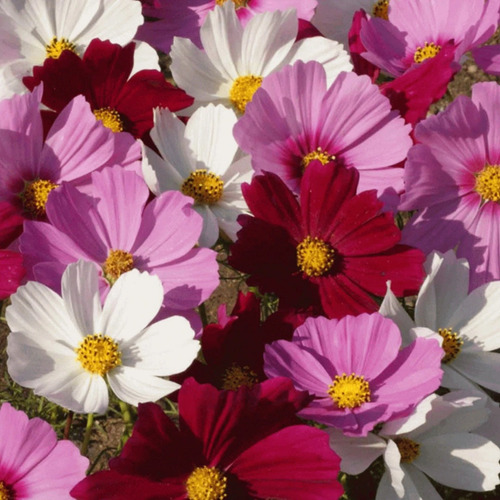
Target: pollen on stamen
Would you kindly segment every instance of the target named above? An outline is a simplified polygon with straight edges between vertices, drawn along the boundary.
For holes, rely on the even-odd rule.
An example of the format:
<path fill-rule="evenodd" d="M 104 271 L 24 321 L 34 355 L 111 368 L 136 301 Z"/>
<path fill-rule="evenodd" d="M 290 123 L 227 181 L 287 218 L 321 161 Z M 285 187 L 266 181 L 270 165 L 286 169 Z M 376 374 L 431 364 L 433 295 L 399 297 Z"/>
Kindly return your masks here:
<path fill-rule="evenodd" d="M 491 165 L 487 164 L 481 171 L 476 174 L 475 191 L 480 195 L 483 202 L 491 201 L 496 202 L 500 202 L 500 165 Z"/>
<path fill-rule="evenodd" d="M 414 461 L 419 455 L 420 451 L 420 444 L 416 442 L 411 439 L 404 437 L 399 438 L 393 439 L 397 446 L 401 456 L 401 462 L 406 463 L 410 463 Z"/>
<path fill-rule="evenodd" d="M 53 37 L 51 41 L 45 46 L 46 52 L 46 58 L 58 59 L 64 50 L 69 50 L 76 54 L 77 54 L 76 45 L 65 38 L 61 38 Z"/>
<path fill-rule="evenodd" d="M 389 0 L 379 0 L 373 5 L 372 12 L 373 16 L 381 18 L 385 20 L 388 20 L 388 12 Z"/>
<path fill-rule="evenodd" d="M 254 94 L 262 84 L 263 79 L 261 76 L 248 75 L 244 76 L 241 76 L 235 79 L 229 93 L 230 100 L 233 105 L 240 113 L 244 113 L 247 105 L 252 99 Z"/>
<path fill-rule="evenodd" d="M 227 478 L 216 468 L 203 466 L 195 468 L 188 478 L 186 484 L 186 492 L 189 500 L 222 500 L 227 498 Z"/>
<path fill-rule="evenodd" d="M 443 338 L 442 347 L 445 353 L 444 357 L 442 359 L 442 363 L 447 363 L 453 360 L 457 357 L 461 350 L 462 344 L 463 346 L 463 341 L 456 332 L 453 332 L 451 328 L 441 328 L 437 330 L 439 334 Z"/>
<path fill-rule="evenodd" d="M 45 208 L 50 192 L 59 186 L 55 183 L 49 180 L 41 179 L 37 179 L 26 183 L 24 190 L 19 194 L 24 208 L 28 215 L 35 219 L 43 218 L 46 214 Z"/>
<path fill-rule="evenodd" d="M 332 383 L 328 387 L 327 393 L 339 408 L 356 408 L 371 400 L 371 393 L 369 384 L 364 378 L 364 376 L 359 376 L 353 373 L 348 376 L 343 372 L 342 376 L 336 375 Z"/>
<path fill-rule="evenodd" d="M 186 195 L 191 197 L 200 204 L 208 204 L 208 205 L 216 203 L 222 198 L 224 185 L 223 181 L 215 174 L 204 169 L 197 169 L 188 176 L 184 181 L 181 187 L 181 192 Z"/>
<path fill-rule="evenodd" d="M 314 160 L 320 160 L 321 164 L 325 165 L 331 161 L 335 160 L 335 156 L 328 153 L 328 151 L 323 151 L 322 147 L 317 147 L 317 148 L 304 156 L 301 161 L 301 165 L 303 170 Z"/>
<path fill-rule="evenodd" d="M 121 353 L 118 348 L 118 344 L 113 339 L 106 335 L 98 334 L 92 334 L 86 336 L 76 349 L 77 359 L 85 370 L 92 374 L 103 376 L 116 367 L 121 365 Z"/>
<path fill-rule="evenodd" d="M 122 132 L 124 129 L 124 124 L 121 118 L 119 113 L 115 110 L 109 107 L 105 107 L 92 111 L 97 120 L 101 121 L 104 126 L 108 128 L 114 132 Z"/>
<path fill-rule="evenodd" d="M 424 47 L 417 47 L 417 48 L 414 54 L 414 63 L 421 63 L 426 60 L 434 57 L 441 51 L 441 46 L 436 44 L 432 42 L 431 43 L 425 42 Z"/>
<path fill-rule="evenodd" d="M 134 264 L 133 255 L 126 251 L 118 249 L 110 249 L 106 260 L 103 265 L 103 276 L 112 286 L 122 274 L 131 270 L 134 268 Z"/>
<path fill-rule="evenodd" d="M 12 493 L 12 489 L 3 481 L 0 481 L 0 500 L 12 500 L 14 497 Z"/>
<path fill-rule="evenodd" d="M 327 273 L 332 267 L 334 263 L 334 257 L 335 251 L 330 245 L 330 244 L 316 237 L 312 238 L 308 236 L 296 247 L 297 263 L 297 267 L 307 275 L 313 277 L 318 277 Z"/>
<path fill-rule="evenodd" d="M 232 1 L 235 5 L 236 9 L 243 7 L 246 7 L 248 3 L 248 0 L 232 0 Z M 216 0 L 216 5 L 222 6 L 227 0 Z"/>
<path fill-rule="evenodd" d="M 233 364 L 225 370 L 222 379 L 222 390 L 237 390 L 242 386 L 251 387 L 257 383 L 258 383 L 258 375 L 248 366 L 240 366 L 236 364 Z"/>

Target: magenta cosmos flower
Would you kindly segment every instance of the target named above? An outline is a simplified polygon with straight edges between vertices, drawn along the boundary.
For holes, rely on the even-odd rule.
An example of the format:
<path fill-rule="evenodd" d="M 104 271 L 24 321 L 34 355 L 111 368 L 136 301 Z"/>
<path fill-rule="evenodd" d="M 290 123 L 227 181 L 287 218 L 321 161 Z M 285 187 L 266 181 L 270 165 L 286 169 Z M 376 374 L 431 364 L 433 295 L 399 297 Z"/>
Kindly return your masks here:
<path fill-rule="evenodd" d="M 70 499 L 69 492 L 73 486 L 84 478 L 89 462 L 87 458 L 81 456 L 76 446 L 68 440 L 57 441 L 56 433 L 49 424 L 39 418 L 29 419 L 24 412 L 16 410 L 8 403 L 3 403 L 0 409 L 0 498 L 4 499 L 27 500 Z"/>
<path fill-rule="evenodd" d="M 367 51 L 361 55 L 391 76 L 398 76 L 427 59 L 435 57 L 444 45 L 453 40 L 455 51 L 455 61 L 459 61 L 465 53 L 489 39 L 495 33 L 499 20 L 500 0 L 389 0 L 388 20 L 373 16 L 363 24 L 360 32 L 361 40 Z"/>
<path fill-rule="evenodd" d="M 266 347 L 264 358 L 264 370 L 268 377 L 285 376 L 291 379 L 298 390 L 308 390 L 315 398 L 305 409 L 298 412 L 301 417 L 342 429 L 346 435 L 365 436 L 377 423 L 408 415 L 421 400 L 439 387 L 442 374 L 440 367 L 443 352 L 437 339 L 418 339 L 409 346 L 401 350 L 401 335 L 395 323 L 377 313 L 345 317 L 339 320 L 320 317 L 307 319 L 304 324 L 297 328 L 291 342 L 279 340 Z"/>
<path fill-rule="evenodd" d="M 129 134 L 114 134 L 96 120 L 83 96 L 76 97 L 63 109 L 48 131 L 45 140 L 40 109 L 42 90 L 41 85 L 31 94 L 16 96 L 0 102 L 0 201 L 6 201 L 17 207 L 18 213 L 27 218 L 37 219 L 45 217 L 45 205 L 50 192 L 64 181 L 80 183 L 87 179 L 91 172 L 102 167 L 117 164 L 123 167 L 139 169 L 140 147 Z"/>
<path fill-rule="evenodd" d="M 279 177 L 272 173 L 256 176 L 250 185 L 243 185 L 243 194 L 254 217 L 243 215 L 237 219 L 243 228 L 237 234 L 238 238 L 231 248 L 229 263 L 236 268 L 250 274 L 247 284 L 259 287 L 262 292 L 275 292 L 280 299 L 280 307 L 306 308 L 312 306 L 316 309 L 315 313 L 333 317 L 377 311 L 379 307 L 371 295 L 385 296 L 386 280 L 391 280 L 399 296 L 416 293 L 424 277 L 423 265 L 424 255 L 418 250 L 399 245 L 400 233 L 390 213 L 381 213 L 382 202 L 378 200 L 374 190 L 356 194 L 358 174 L 355 169 L 348 169 L 314 161 L 308 166 L 302 179 L 299 202 Z"/>
<path fill-rule="evenodd" d="M 421 122 L 415 129 L 415 137 L 419 143 L 410 149 L 405 170 L 406 193 L 402 198 L 400 210 L 418 210 L 417 214 L 408 222 L 403 231 L 403 241 L 422 249 L 426 253 L 436 250 L 443 252 L 458 246 L 457 256 L 466 258 L 470 265 L 470 290 L 488 281 L 500 279 L 500 118 L 497 113 L 500 106 L 500 88 L 496 82 L 483 82 L 472 86 L 472 97 L 459 96 L 444 111 Z"/>
<path fill-rule="evenodd" d="M 125 171 L 119 167 L 111 167 L 92 175 L 92 198 L 66 183 L 52 193 L 47 204 L 47 216 L 50 223 L 38 221 L 27 221 L 24 232 L 20 239 L 20 248 L 25 258 L 28 278 L 39 281 L 59 292 L 62 274 L 69 263 L 80 259 L 95 262 L 100 271 L 100 290 L 105 294 L 122 273 L 135 268 L 159 276 L 164 289 L 163 306 L 171 310 L 181 311 L 195 307 L 208 298 L 218 284 L 218 268 L 214 251 L 194 247 L 201 231 L 202 223 L 201 217 L 192 209 L 192 199 L 177 192 L 165 192 L 146 205 L 149 195 L 149 191 L 143 179 L 134 173 Z"/>
<path fill-rule="evenodd" d="M 294 413 L 306 403 L 307 396 L 294 390 L 290 380 L 279 378 L 259 384 L 250 389 L 244 386 L 237 391 L 220 391 L 209 385 L 200 385 L 191 378 L 183 384 L 179 396 L 179 429 L 166 416 L 161 408 L 154 404 L 139 405 L 138 416 L 132 435 L 125 445 L 120 456 L 110 461 L 110 470 L 91 475 L 76 486 L 70 493 L 79 500 L 138 498 L 145 500 L 164 499 L 266 499 L 309 500 L 338 499 L 343 491 L 336 478 L 339 471 L 339 459 L 328 445 L 328 435 L 322 430 L 299 424 Z"/>
<path fill-rule="evenodd" d="M 147 5 L 143 2 L 143 15 L 155 21 L 146 23 L 138 28 L 137 39 L 145 41 L 158 50 L 168 53 L 170 51 L 174 36 L 187 38 L 201 48 L 200 28 L 209 12 L 229 0 L 178 0 L 174 2 L 170 0 L 154 0 Z M 318 0 L 232 0 L 235 6 L 238 17 L 244 26 L 255 14 L 266 12 L 283 11 L 293 8 L 297 10 L 297 17 L 308 21 L 313 17 L 315 8 Z"/>
<path fill-rule="evenodd" d="M 252 156 L 252 164 L 257 173 L 265 171 L 274 172 L 282 178 L 292 190 L 298 191 L 300 180 L 309 163 L 315 158 L 325 164 L 332 161 L 337 165 L 353 166 L 360 171 L 359 191 L 376 188 L 383 200 L 397 203 L 395 194 L 403 191 L 403 169 L 393 167 L 405 159 L 412 142 L 410 136 L 411 127 L 405 124 L 397 112 L 391 110 L 390 102 L 367 77 L 345 72 L 340 74 L 328 89 L 324 68 L 316 62 L 304 63 L 300 61 L 266 78 L 248 106 L 246 111 L 234 128 L 234 135 L 241 148 Z"/>

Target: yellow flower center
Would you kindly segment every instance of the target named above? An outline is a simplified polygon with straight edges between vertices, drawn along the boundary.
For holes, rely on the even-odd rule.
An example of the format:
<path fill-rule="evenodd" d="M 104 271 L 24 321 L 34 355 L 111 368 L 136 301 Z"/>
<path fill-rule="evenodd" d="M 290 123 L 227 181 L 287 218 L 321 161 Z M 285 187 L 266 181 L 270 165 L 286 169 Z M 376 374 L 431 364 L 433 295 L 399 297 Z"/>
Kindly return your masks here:
<path fill-rule="evenodd" d="M 12 496 L 11 495 L 11 488 L 6 485 L 3 481 L 0 481 L 0 500 L 9 500 L 14 497 Z"/>
<path fill-rule="evenodd" d="M 437 45 L 432 42 L 431 43 L 425 42 L 424 47 L 418 47 L 414 54 L 414 60 L 416 63 L 420 63 L 426 60 L 434 57 L 438 54 L 441 49 L 441 45 Z"/>
<path fill-rule="evenodd" d="M 327 151 L 323 151 L 321 147 L 320 147 L 305 155 L 302 159 L 301 164 L 304 170 L 309 165 L 312 160 L 318 160 L 324 165 L 335 159 L 335 155 L 330 155 Z"/>
<path fill-rule="evenodd" d="M 389 0 L 379 0 L 373 5 L 372 12 L 373 16 L 381 18 L 385 20 L 388 20 L 388 12 Z"/>
<path fill-rule="evenodd" d="M 297 257 L 297 265 L 299 269 L 309 276 L 316 277 L 324 275 L 333 267 L 335 250 L 326 242 L 316 237 L 312 238 L 308 235 L 297 247 L 296 251 Z"/>
<path fill-rule="evenodd" d="M 262 84 L 263 79 L 261 76 L 247 75 L 245 76 L 241 76 L 235 79 L 229 93 L 230 100 L 235 108 L 242 114 L 245 112 L 246 106 L 252 99 L 254 94 Z"/>
<path fill-rule="evenodd" d="M 37 179 L 26 184 L 24 190 L 20 195 L 25 211 L 32 217 L 36 219 L 44 217 L 46 213 L 45 209 L 49 194 L 54 189 L 58 187 L 58 184 L 53 183 L 52 181 L 40 179 Z"/>
<path fill-rule="evenodd" d="M 46 45 L 46 58 L 58 59 L 64 50 L 69 50 L 76 54 L 77 54 L 76 45 L 71 42 L 65 38 L 58 39 L 57 37 L 53 37 L 50 43 Z"/>
<path fill-rule="evenodd" d="M 400 453 L 401 457 L 401 462 L 406 463 L 410 463 L 414 461 L 418 457 L 420 450 L 420 444 L 410 439 L 405 437 L 404 437 L 394 439 Z"/>
<path fill-rule="evenodd" d="M 97 374 L 103 376 L 116 367 L 121 365 L 121 355 L 116 342 L 107 335 L 97 334 L 92 334 L 86 336 L 75 351 L 77 354 L 77 359 L 85 370 L 93 374 Z"/>
<path fill-rule="evenodd" d="M 186 491 L 189 500 L 222 500 L 227 498 L 226 487 L 227 489 L 227 479 L 218 469 L 205 466 L 195 468 L 189 477 L 186 483 Z"/>
<path fill-rule="evenodd" d="M 437 330 L 443 339 L 442 348 L 445 352 L 442 362 L 447 363 L 453 360 L 457 357 L 461 350 L 463 343 L 459 336 L 456 332 L 452 332 L 451 328 L 441 328 Z"/>
<path fill-rule="evenodd" d="M 133 255 L 125 251 L 117 249 L 111 249 L 105 262 L 104 261 L 103 269 L 104 277 L 112 286 L 120 276 L 120 275 L 133 269 L 134 266 Z"/>
<path fill-rule="evenodd" d="M 104 107 L 93 111 L 96 119 L 102 122 L 104 126 L 108 128 L 114 132 L 122 132 L 124 129 L 123 122 L 121 118 L 119 113 L 115 110 L 108 107 Z"/>
<path fill-rule="evenodd" d="M 248 0 L 232 0 L 235 5 L 236 9 L 247 6 Z M 227 0 L 216 0 L 216 5 L 222 6 Z"/>
<path fill-rule="evenodd" d="M 191 173 L 187 179 L 186 178 L 181 187 L 181 192 L 186 195 L 192 197 L 197 202 L 201 204 L 213 204 L 218 202 L 222 198 L 224 184 L 220 177 L 204 169 L 198 169 Z"/>
<path fill-rule="evenodd" d="M 251 387 L 257 383 L 258 383 L 258 377 L 256 373 L 248 366 L 243 367 L 233 364 L 232 366 L 226 369 L 222 378 L 222 389 L 227 390 L 236 390 L 242 386 Z"/>
<path fill-rule="evenodd" d="M 486 165 L 480 172 L 476 174 L 475 190 L 481 197 L 484 202 L 489 201 L 500 202 L 500 165 Z"/>
<path fill-rule="evenodd" d="M 336 403 L 339 408 L 355 408 L 360 406 L 364 403 L 370 401 L 371 395 L 369 384 L 364 378 L 364 376 L 358 376 L 353 373 L 347 376 L 344 372 L 342 376 L 336 375 L 332 384 L 328 386 L 328 393 L 332 400 Z"/>

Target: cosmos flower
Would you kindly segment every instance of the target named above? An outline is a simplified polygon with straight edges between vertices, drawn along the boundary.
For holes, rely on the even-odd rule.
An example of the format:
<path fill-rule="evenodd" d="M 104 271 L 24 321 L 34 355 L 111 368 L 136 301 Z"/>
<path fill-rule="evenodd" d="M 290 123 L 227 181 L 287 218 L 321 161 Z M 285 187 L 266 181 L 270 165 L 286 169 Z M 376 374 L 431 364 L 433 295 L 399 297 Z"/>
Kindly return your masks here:
<path fill-rule="evenodd" d="M 219 283 L 217 262 L 213 251 L 205 248 L 194 248 L 201 230 L 202 219 L 192 208 L 191 199 L 178 192 L 165 192 L 147 205 L 149 191 L 143 179 L 133 172 L 127 172 L 119 167 L 112 167 L 92 176 L 91 186 L 92 198 L 68 184 L 63 185 L 51 195 L 47 204 L 47 216 L 50 223 L 39 221 L 28 221 L 20 241 L 20 248 L 26 260 L 28 279 L 36 279 L 57 291 L 65 268 L 70 263 L 82 259 L 91 261 L 99 274 L 99 286 L 104 297 L 121 274 L 134 268 L 154 274 L 160 278 L 164 292 L 163 306 L 177 311 L 191 309 L 205 301 Z"/>
<path fill-rule="evenodd" d="M 268 75 L 286 65 L 291 64 L 297 60 L 314 60 L 323 63 L 330 83 L 342 71 L 350 71 L 352 67 L 348 54 L 339 43 L 318 36 L 295 42 L 298 28 L 298 22 L 295 10 L 267 12 L 255 15 L 243 29 L 239 22 L 232 2 L 228 1 L 222 7 L 210 12 L 201 28 L 202 51 L 189 40 L 175 37 L 171 52 L 172 61 L 171 70 L 177 84 L 195 99 L 194 108 L 211 102 L 233 108 L 240 115 L 244 113 L 246 105 Z"/>
<path fill-rule="evenodd" d="M 55 431 L 48 423 L 38 418 L 28 419 L 26 414 L 13 408 L 9 403 L 5 401 L 0 408 L 0 498 L 5 499 L 24 499 L 35 500 L 47 498 L 58 499 L 70 499 L 69 493 L 73 486 L 84 478 L 89 461 L 86 457 L 81 456 L 77 448 L 71 441 L 65 440 L 58 441 Z"/>
<path fill-rule="evenodd" d="M 434 250 L 444 252 L 457 247 L 457 256 L 466 258 L 470 265 L 470 278 L 469 285 L 471 290 L 489 281 L 500 278 L 500 143 L 497 131 L 500 126 L 500 118 L 496 111 L 500 105 L 500 86 L 495 82 L 482 82 L 472 86 L 472 97 L 459 96 L 442 112 L 419 123 L 415 130 L 415 137 L 418 143 L 409 150 L 404 179 L 406 189 L 399 206 L 399 210 L 418 210 L 403 230 L 403 242 L 422 249 L 427 254 Z"/>
<path fill-rule="evenodd" d="M 378 305 L 373 299 L 373 295 L 384 296 L 387 278 L 392 280 L 399 296 L 416 293 L 423 279 L 423 255 L 420 251 L 398 244 L 401 235 L 390 213 L 381 213 L 382 202 L 378 200 L 374 191 L 366 191 L 357 195 L 358 174 L 356 170 L 313 161 L 308 166 L 302 179 L 299 204 L 295 196 L 275 174 L 267 173 L 255 177 L 250 185 L 243 185 L 243 194 L 254 217 L 243 215 L 237 220 L 242 226 L 236 242 L 232 245 L 229 263 L 237 269 L 249 274 L 247 284 L 259 287 L 260 291 L 276 293 L 280 300 L 280 307 L 315 308 L 315 314 L 338 318 L 348 314 L 378 311 Z"/>
<path fill-rule="evenodd" d="M 293 192 L 298 192 L 301 178 L 312 160 L 319 160 L 324 166 L 328 163 L 356 168 L 360 172 L 358 192 L 376 188 L 380 197 L 394 207 L 399 201 L 399 194 L 403 189 L 403 169 L 395 165 L 404 160 L 412 143 L 409 133 L 411 129 L 391 107 L 389 100 L 381 94 L 379 88 L 371 83 L 369 77 L 343 72 L 329 87 L 324 69 L 316 62 L 304 63 L 300 61 L 268 77 L 248 107 L 247 111 L 234 128 L 234 135 L 242 150 L 251 155 L 253 166 L 257 173 L 267 171 L 277 173 Z"/>
<path fill-rule="evenodd" d="M 92 40 L 98 38 L 122 45 L 129 43 L 144 20 L 141 11 L 141 4 L 134 0 L 66 0 L 62 2 L 58 0 L 0 0 L 0 15 L 7 16 L 10 40 L 5 36 L 0 43 L 0 51 L 11 50 L 13 39 L 17 45 L 18 57 L 12 60 L 8 67 L 7 74 L 13 74 L 18 78 L 4 79 L 3 85 L 13 84 L 12 92 L 22 91 L 21 78 L 30 74 L 32 66 L 41 65 L 46 58 L 58 58 L 64 50 L 70 50 L 81 56 Z"/>
<path fill-rule="evenodd" d="M 200 246 L 211 247 L 218 241 L 220 231 L 233 242 L 240 227 L 237 221 L 238 216 L 248 211 L 241 190 L 241 183 L 250 181 L 253 171 L 248 157 L 238 158 L 240 152 L 231 132 L 237 118 L 233 112 L 221 105 L 210 105 L 196 110 L 186 125 L 167 109 L 156 109 L 154 113 L 155 125 L 151 134 L 152 139 L 160 154 L 156 154 L 152 149 L 145 147 L 145 159 L 143 163 L 143 176 L 152 192 L 157 195 L 168 190 L 180 191 L 194 200 L 193 208 L 203 217 L 203 227 L 199 240 Z"/>
<path fill-rule="evenodd" d="M 293 389 L 289 379 L 279 378 L 258 384 L 251 388 L 242 387 L 237 391 L 219 391 L 208 384 L 200 385 L 191 378 L 184 382 L 179 394 L 179 428 L 167 417 L 159 406 L 152 404 L 139 405 L 136 426 L 118 458 L 110 460 L 110 470 L 98 472 L 86 478 L 71 491 L 72 496 L 80 500 L 126 498 L 224 499 L 255 499 L 284 498 L 294 500 L 338 499 L 343 491 L 337 480 L 339 461 L 328 445 L 328 436 L 321 430 L 300 424 L 294 413 L 305 404 L 308 396 Z"/>
<path fill-rule="evenodd" d="M 441 351 L 439 343 L 433 339 L 418 339 L 409 346 L 401 350 L 401 335 L 396 325 L 377 313 L 355 316 L 346 316 L 338 320 L 321 317 L 309 318 L 295 330 L 292 341 L 279 340 L 267 346 L 264 355 L 264 371 L 268 377 L 284 376 L 290 378 L 297 390 L 306 390 L 315 397 L 307 407 L 298 413 L 301 417 L 341 429 L 347 436 L 366 436 L 378 422 L 386 422 L 403 415 L 407 415 L 422 399 L 438 388 L 442 373 L 440 366 Z"/>
<path fill-rule="evenodd" d="M 102 306 L 98 286 L 98 275 L 93 263 L 80 261 L 68 266 L 62 277 L 62 297 L 41 283 L 31 281 L 19 289 L 11 298 L 12 304 L 7 308 L 6 319 L 11 332 L 8 337 L 8 371 L 13 380 L 65 408 L 80 413 L 104 413 L 108 407 L 108 385 L 118 398 L 130 404 L 157 400 L 179 388 L 178 384 L 161 378 L 184 370 L 191 364 L 199 349 L 199 342 L 194 339 L 194 332 L 185 318 L 173 317 L 148 325 L 161 307 L 163 292 L 160 280 L 150 274 L 132 270 L 119 277 Z"/>

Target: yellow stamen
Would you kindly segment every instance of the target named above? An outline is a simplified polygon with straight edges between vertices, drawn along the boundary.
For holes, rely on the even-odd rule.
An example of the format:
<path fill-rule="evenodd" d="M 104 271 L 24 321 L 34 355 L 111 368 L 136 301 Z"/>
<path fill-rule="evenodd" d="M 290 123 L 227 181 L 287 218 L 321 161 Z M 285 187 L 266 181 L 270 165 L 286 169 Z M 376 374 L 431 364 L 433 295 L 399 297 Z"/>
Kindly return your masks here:
<path fill-rule="evenodd" d="M 248 0 L 232 0 L 235 5 L 236 9 L 243 7 L 246 7 L 248 3 Z M 222 6 L 227 0 L 216 0 L 216 5 Z"/>
<path fill-rule="evenodd" d="M 327 151 L 323 151 L 321 147 L 318 148 L 305 155 L 302 159 L 301 164 L 304 170 L 309 165 L 312 160 L 318 160 L 324 165 L 335 159 L 335 155 L 330 155 Z"/>
<path fill-rule="evenodd" d="M 475 190 L 481 197 L 483 202 L 489 201 L 500 202 L 500 165 L 486 165 L 481 171 L 476 174 Z"/>
<path fill-rule="evenodd" d="M 434 58 L 438 54 L 441 49 L 441 45 L 437 45 L 432 42 L 431 43 L 425 42 L 424 47 L 418 47 L 414 54 L 414 61 L 419 64 L 427 59 Z"/>
<path fill-rule="evenodd" d="M 401 462 L 406 463 L 410 463 L 414 461 L 419 455 L 420 449 L 420 444 L 410 439 L 405 437 L 403 437 L 394 439 L 400 453 L 401 457 Z"/>
<path fill-rule="evenodd" d="M 53 37 L 50 43 L 46 45 L 46 58 L 58 59 L 64 50 L 69 50 L 76 54 L 77 54 L 76 45 L 65 38 L 58 39 L 57 37 Z"/>
<path fill-rule="evenodd" d="M 11 494 L 11 488 L 8 486 L 2 481 L 0 481 L 0 500 L 10 500 L 14 498 Z"/>
<path fill-rule="evenodd" d="M 94 114 L 97 120 L 100 120 L 104 126 L 108 128 L 114 132 L 122 132 L 124 129 L 124 125 L 119 113 L 115 110 L 108 107 L 104 107 L 93 111 Z"/>
<path fill-rule="evenodd" d="M 24 190 L 20 195 L 25 211 L 32 217 L 36 219 L 44 217 L 46 213 L 45 209 L 49 194 L 54 189 L 58 187 L 58 184 L 53 183 L 52 181 L 41 179 L 37 179 L 26 184 Z"/>
<path fill-rule="evenodd" d="M 257 383 L 258 383 L 258 377 L 256 373 L 248 366 L 243 366 L 243 367 L 233 364 L 232 366 L 226 369 L 222 378 L 222 389 L 227 390 L 237 390 L 242 386 L 251 387 Z"/>
<path fill-rule="evenodd" d="M 463 341 L 456 332 L 452 332 L 452 328 L 439 328 L 438 333 L 443 337 L 442 348 L 445 352 L 445 356 L 442 358 L 442 362 L 447 363 L 453 360 L 457 357 L 461 350 L 462 344 L 463 346 Z"/>
<path fill-rule="evenodd" d="M 317 277 L 325 274 L 333 267 L 335 250 L 326 242 L 316 237 L 312 238 L 308 235 L 297 247 L 296 251 L 297 257 L 297 265 L 299 269 L 309 276 Z"/>
<path fill-rule="evenodd" d="M 242 114 L 245 112 L 246 106 L 252 99 L 254 94 L 262 84 L 263 78 L 259 76 L 249 75 L 241 76 L 235 79 L 229 93 L 230 100 L 236 109 Z"/>
<path fill-rule="evenodd" d="M 97 374 L 103 376 L 116 367 L 121 365 L 121 354 L 118 348 L 118 344 L 107 335 L 97 334 L 92 334 L 86 336 L 75 351 L 77 354 L 77 359 L 85 370 L 93 374 Z"/>
<path fill-rule="evenodd" d="M 189 477 L 186 483 L 186 491 L 189 500 L 222 500 L 227 498 L 227 479 L 218 469 L 210 467 L 205 466 L 195 468 Z"/>
<path fill-rule="evenodd" d="M 388 20 L 388 12 L 389 0 L 379 0 L 373 5 L 372 12 L 373 16 L 381 18 L 385 20 Z"/>
<path fill-rule="evenodd" d="M 108 255 L 108 256 L 103 266 L 103 276 L 112 286 L 120 276 L 120 275 L 133 269 L 134 266 L 133 255 L 125 251 L 117 249 L 110 249 Z"/>
<path fill-rule="evenodd" d="M 204 169 L 198 169 L 191 173 L 187 179 L 186 178 L 181 187 L 181 192 L 186 195 L 192 197 L 197 202 L 201 204 L 213 204 L 218 202 L 222 198 L 224 184 L 220 177 Z"/>
<path fill-rule="evenodd" d="M 364 378 L 364 376 L 358 376 L 353 373 L 347 376 L 344 372 L 342 376 L 336 375 L 334 381 L 329 387 L 327 391 L 332 400 L 336 403 L 339 408 L 355 408 L 360 406 L 364 403 L 370 401 L 371 395 L 369 384 Z"/>

